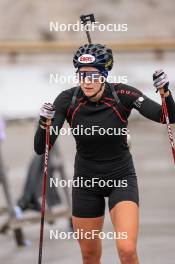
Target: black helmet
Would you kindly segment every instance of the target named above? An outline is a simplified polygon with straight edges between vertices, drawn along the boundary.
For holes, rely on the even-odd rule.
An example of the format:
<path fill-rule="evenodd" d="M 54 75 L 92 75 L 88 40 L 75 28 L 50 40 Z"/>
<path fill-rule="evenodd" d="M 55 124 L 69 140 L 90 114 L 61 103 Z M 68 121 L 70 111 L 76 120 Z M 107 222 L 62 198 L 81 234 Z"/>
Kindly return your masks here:
<path fill-rule="evenodd" d="M 83 66 L 102 67 L 106 70 L 109 71 L 112 69 L 113 65 L 113 59 L 112 50 L 109 48 L 103 45 L 99 44 L 86 44 L 82 46 L 78 48 L 78 49 L 74 55 L 73 62 L 75 68 L 78 68 Z"/>

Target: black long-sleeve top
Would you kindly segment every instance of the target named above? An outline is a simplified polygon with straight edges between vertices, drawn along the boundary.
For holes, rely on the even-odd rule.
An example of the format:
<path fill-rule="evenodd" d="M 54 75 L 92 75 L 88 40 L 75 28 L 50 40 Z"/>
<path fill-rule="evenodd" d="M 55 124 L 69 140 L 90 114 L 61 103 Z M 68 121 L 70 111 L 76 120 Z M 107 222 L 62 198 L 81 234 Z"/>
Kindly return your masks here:
<path fill-rule="evenodd" d="M 61 92 L 54 101 L 55 111 L 56 109 L 55 117 L 52 123 L 53 128 L 57 128 L 59 132 L 62 127 L 64 122 L 66 119 L 73 129 L 78 126 L 85 128 L 89 128 L 93 126 L 97 126 L 104 129 L 111 128 L 123 129 L 128 127 L 128 118 L 132 110 L 133 109 L 137 109 L 141 115 L 153 121 L 165 124 L 165 119 L 163 114 L 161 105 L 155 102 L 146 96 L 140 91 L 133 87 L 123 84 L 115 84 L 115 90 L 122 104 L 122 112 L 116 104 L 110 88 L 106 85 L 105 89 L 101 98 L 96 102 L 91 102 L 83 93 L 81 89 L 78 95 L 77 102 L 70 117 L 70 106 L 73 94 L 76 88 L 75 87 Z M 125 153 L 129 151 L 126 139 L 126 135 L 101 135 L 97 132 L 92 135 L 74 135 L 76 143 L 77 152 L 83 159 L 98 161 L 104 161 L 113 160 L 122 157 Z M 45 130 L 38 126 L 34 140 L 34 148 L 37 154 L 43 154 L 45 147 Z M 165 99 L 167 106 L 170 122 L 171 123 L 175 123 L 175 103 L 170 91 L 169 96 Z M 50 147 L 52 147 L 57 137 L 53 132 L 50 138 Z"/>

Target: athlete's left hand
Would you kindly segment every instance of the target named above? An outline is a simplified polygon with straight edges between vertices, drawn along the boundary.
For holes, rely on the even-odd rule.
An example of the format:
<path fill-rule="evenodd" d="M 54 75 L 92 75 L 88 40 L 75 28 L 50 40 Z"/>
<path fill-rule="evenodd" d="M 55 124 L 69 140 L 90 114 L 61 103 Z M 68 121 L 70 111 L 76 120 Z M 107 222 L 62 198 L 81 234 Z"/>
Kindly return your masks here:
<path fill-rule="evenodd" d="M 168 90 L 169 82 L 167 74 L 161 69 L 162 70 L 158 70 L 154 72 L 153 77 L 154 86 L 157 90 L 157 91 L 163 88 L 165 94 Z"/>

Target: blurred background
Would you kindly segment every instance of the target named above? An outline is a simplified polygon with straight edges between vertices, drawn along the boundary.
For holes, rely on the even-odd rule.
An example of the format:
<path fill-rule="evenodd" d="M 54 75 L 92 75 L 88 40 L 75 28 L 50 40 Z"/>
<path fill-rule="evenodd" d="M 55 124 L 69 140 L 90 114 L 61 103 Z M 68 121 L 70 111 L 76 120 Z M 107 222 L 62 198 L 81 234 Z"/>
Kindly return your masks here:
<path fill-rule="evenodd" d="M 140 0 L 131 1 L 127 0 L 89 1 L 85 0 L 69 1 L 40 1 L 26 0 L 20 1 L 0 0 L 0 142 L 0 242 L 1 246 L 0 255 L 0 263 L 8 264 L 31 263 L 37 263 L 38 252 L 40 195 L 42 176 L 42 158 L 38 158 L 34 153 L 33 146 L 33 140 L 40 108 L 44 102 L 52 102 L 61 91 L 75 85 L 72 80 L 75 76 L 72 64 L 73 51 L 80 45 L 87 42 L 85 32 L 77 31 L 50 31 L 50 23 L 65 24 L 76 24 L 81 14 L 94 13 L 97 22 L 104 24 L 117 24 L 120 30 L 124 24 L 127 31 L 96 31 L 91 33 L 93 42 L 108 44 L 114 51 L 115 66 L 110 73 L 115 82 L 122 82 L 127 83 L 139 89 L 155 101 L 160 102 L 159 94 L 156 94 L 152 84 L 152 75 L 155 70 L 162 68 L 166 70 L 169 76 L 171 92 L 175 95 L 175 79 L 174 75 L 175 63 L 175 27 L 174 18 L 175 2 L 171 0 Z M 175 242 L 175 198 L 174 194 L 175 182 L 174 164 L 168 138 L 166 127 L 148 120 L 133 111 L 129 125 L 132 143 L 132 152 L 138 177 L 140 192 L 140 230 L 138 248 L 141 264 L 174 264 L 175 254 L 174 248 Z M 48 213 L 46 221 L 43 254 L 43 263 L 55 264 L 60 262 L 65 264 L 72 263 L 82 263 L 78 243 L 74 240 L 49 240 L 49 229 L 71 230 L 70 215 L 70 196 L 71 190 L 55 190 L 47 197 L 48 207 Z M 60 136 L 50 164 L 50 174 L 63 178 L 71 179 L 73 175 L 73 166 L 75 151 L 75 144 L 72 136 Z M 113 241 L 104 239 L 102 263 L 119 263 Z M 111 231 L 112 227 L 108 214 L 106 214 L 105 231 Z M 72 75 L 71 80 L 65 78 Z"/>

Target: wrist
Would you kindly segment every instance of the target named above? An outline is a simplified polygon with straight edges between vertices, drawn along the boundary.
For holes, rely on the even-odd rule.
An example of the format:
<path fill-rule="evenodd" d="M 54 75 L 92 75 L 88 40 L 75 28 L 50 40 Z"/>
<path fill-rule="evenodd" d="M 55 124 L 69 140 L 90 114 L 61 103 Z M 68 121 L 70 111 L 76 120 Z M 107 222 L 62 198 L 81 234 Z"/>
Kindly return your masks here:
<path fill-rule="evenodd" d="M 159 92 L 161 96 L 165 97 L 169 96 L 170 91 L 169 93 L 169 89 L 166 88 L 166 90 L 163 86 L 162 88 L 159 88 Z"/>
<path fill-rule="evenodd" d="M 46 130 L 47 127 L 40 124 L 39 127 L 44 130 Z"/>
<path fill-rule="evenodd" d="M 164 97 L 168 97 L 170 95 L 170 91 L 169 90 L 165 92 L 164 89 L 160 89 L 160 91 L 159 91 L 161 96 Z"/>
<path fill-rule="evenodd" d="M 41 125 L 47 127 L 45 126 L 50 126 L 53 119 L 47 118 L 43 116 L 40 116 L 39 123 Z"/>
<path fill-rule="evenodd" d="M 170 95 L 170 91 L 169 90 L 165 92 L 163 96 L 166 97 L 168 97 Z"/>

